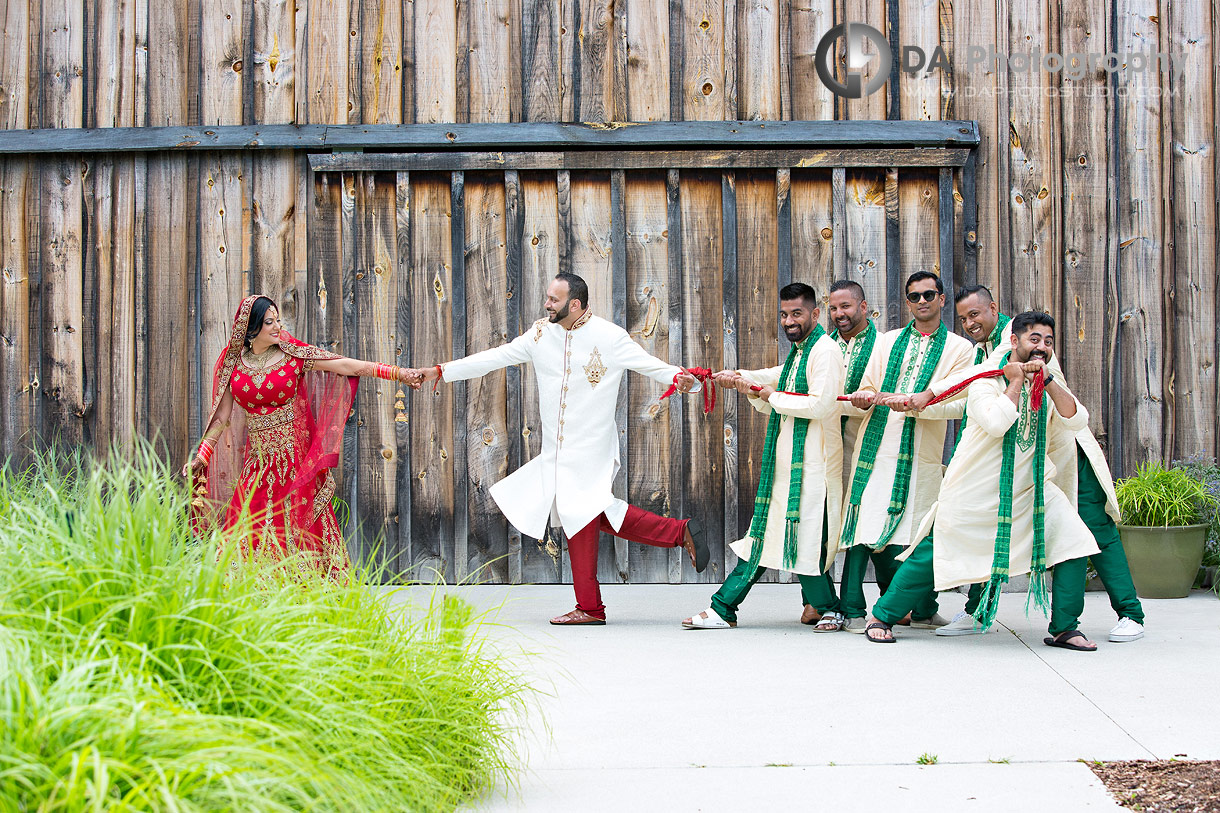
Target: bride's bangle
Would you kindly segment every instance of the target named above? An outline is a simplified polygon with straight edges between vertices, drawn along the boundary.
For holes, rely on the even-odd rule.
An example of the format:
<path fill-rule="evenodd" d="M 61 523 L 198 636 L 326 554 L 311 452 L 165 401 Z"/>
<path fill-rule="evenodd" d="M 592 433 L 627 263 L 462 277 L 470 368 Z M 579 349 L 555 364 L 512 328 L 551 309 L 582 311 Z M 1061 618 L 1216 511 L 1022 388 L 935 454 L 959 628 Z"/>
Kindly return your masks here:
<path fill-rule="evenodd" d="M 202 441 L 196 453 L 196 457 L 201 460 L 205 466 L 209 463 L 214 451 L 216 444 L 216 439 L 207 438 Z"/>
<path fill-rule="evenodd" d="M 399 367 L 396 365 L 388 365 L 379 363 L 375 365 L 374 376 L 379 379 L 394 381 L 399 381 Z"/>

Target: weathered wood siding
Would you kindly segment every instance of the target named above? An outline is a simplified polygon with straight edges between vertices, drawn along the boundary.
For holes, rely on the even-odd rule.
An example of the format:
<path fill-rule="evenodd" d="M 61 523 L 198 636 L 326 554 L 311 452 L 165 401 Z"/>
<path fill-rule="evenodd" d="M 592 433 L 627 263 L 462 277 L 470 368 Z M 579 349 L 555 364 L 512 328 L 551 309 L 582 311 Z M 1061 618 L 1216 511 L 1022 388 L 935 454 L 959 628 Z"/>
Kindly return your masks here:
<path fill-rule="evenodd" d="M 782 351 L 774 318 L 776 287 L 791 278 L 824 288 L 836 277 L 859 279 L 885 328 L 903 321 L 900 277 L 921 267 L 990 285 L 1006 312 L 1048 307 L 1060 320 L 1059 353 L 1118 474 L 1145 459 L 1217 454 L 1217 100 L 1215 39 L 1220 13 L 1208 0 L 1008 1 L 997 4 L 883 0 L 752 3 L 705 0 L 508 0 L 345 3 L 317 0 L 0 1 L 0 127 L 10 129 L 182 125 L 817 119 L 962 119 L 979 121 L 983 142 L 965 173 L 947 177 L 933 169 L 571 170 L 310 172 L 303 150 L 0 156 L 0 455 L 22 458 L 41 439 L 102 445 L 155 436 L 174 460 L 184 459 L 200 431 L 211 364 L 242 294 L 255 290 L 277 297 L 288 324 L 305 338 L 341 352 L 403 363 L 430 363 L 507 340 L 535 320 L 547 278 L 569 268 L 590 278 L 597 308 L 661 357 L 710 366 L 773 363 Z M 568 575 L 545 541 L 521 538 L 490 505 L 486 487 L 538 452 L 537 397 L 529 372 L 512 370 L 426 397 L 363 382 L 342 485 L 366 545 L 380 538 L 392 569 L 431 565 L 451 578 L 556 581 Z M 733 540 L 744 528 L 757 475 L 762 423 L 730 397 L 710 420 L 690 401 L 656 403 L 657 386 L 632 378 L 622 398 L 624 486 L 633 501 L 664 512 L 699 516 L 715 539 Z M 879 93 L 850 102 L 833 96 L 814 75 L 814 52 L 824 32 L 845 20 L 871 23 L 896 43 L 945 48 L 953 70 L 916 77 L 894 70 Z M 1062 52 L 1169 52 L 1182 58 L 1170 71 L 1087 71 L 1083 77 L 990 64 L 965 67 L 971 48 L 992 46 L 1001 58 L 1034 47 Z M 681 555 L 607 544 L 602 570 L 606 580 L 695 579 Z M 719 545 L 706 580 L 720 579 L 733 556 Z M 956 215 L 958 234 L 941 241 L 941 222 Z"/>

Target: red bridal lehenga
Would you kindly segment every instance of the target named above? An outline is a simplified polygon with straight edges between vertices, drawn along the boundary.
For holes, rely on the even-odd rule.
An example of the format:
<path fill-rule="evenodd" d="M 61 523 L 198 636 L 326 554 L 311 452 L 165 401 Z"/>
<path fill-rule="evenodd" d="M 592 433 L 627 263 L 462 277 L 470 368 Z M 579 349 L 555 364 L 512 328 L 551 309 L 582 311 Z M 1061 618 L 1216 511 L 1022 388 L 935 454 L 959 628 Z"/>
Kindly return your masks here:
<path fill-rule="evenodd" d="M 302 342 L 281 331 L 280 345 L 255 359 L 242 352 L 251 308 L 258 296 L 244 298 L 236 316 L 230 341 L 214 367 L 212 404 L 208 427 L 226 390 L 232 391 L 234 406 L 231 417 L 203 474 L 197 479 L 194 500 L 196 528 L 200 531 L 219 521 L 225 530 L 248 528 L 248 536 L 229 538 L 241 545 L 241 554 L 271 562 L 291 558 L 305 568 L 333 578 L 343 578 L 349 567 L 348 553 L 330 501 L 336 490 L 331 468 L 338 463 L 344 425 L 349 415 L 358 379 L 315 369 L 315 361 L 340 357 Z M 242 512 L 248 508 L 248 521 L 243 523 Z"/>

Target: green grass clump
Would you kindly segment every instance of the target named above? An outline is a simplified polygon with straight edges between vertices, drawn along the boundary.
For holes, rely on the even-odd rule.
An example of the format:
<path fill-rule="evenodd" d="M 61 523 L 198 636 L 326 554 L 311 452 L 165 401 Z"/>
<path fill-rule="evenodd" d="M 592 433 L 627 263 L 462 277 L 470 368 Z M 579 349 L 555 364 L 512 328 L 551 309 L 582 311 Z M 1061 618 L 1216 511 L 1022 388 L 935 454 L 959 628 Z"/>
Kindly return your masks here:
<path fill-rule="evenodd" d="M 1138 465 L 1135 476 L 1117 481 L 1115 489 L 1123 523 L 1132 526 L 1157 527 L 1174 527 L 1204 523 L 1208 517 L 1208 510 L 1216 508 L 1217 498 L 1208 493 L 1203 483 L 1181 468 L 1167 468 L 1158 461 Z"/>
<path fill-rule="evenodd" d="M 0 469 L 0 714 L 0 810 L 369 811 L 450 809 L 500 779 L 512 781 L 515 728 L 529 696 L 521 676 L 485 650 L 472 606 L 452 596 L 437 597 L 426 611 L 396 613 L 383 594 L 356 583 L 341 586 L 313 576 L 237 564 L 218 554 L 220 539 L 193 540 L 187 522 L 187 492 L 145 447 L 132 460 L 41 462 L 24 474 Z"/>

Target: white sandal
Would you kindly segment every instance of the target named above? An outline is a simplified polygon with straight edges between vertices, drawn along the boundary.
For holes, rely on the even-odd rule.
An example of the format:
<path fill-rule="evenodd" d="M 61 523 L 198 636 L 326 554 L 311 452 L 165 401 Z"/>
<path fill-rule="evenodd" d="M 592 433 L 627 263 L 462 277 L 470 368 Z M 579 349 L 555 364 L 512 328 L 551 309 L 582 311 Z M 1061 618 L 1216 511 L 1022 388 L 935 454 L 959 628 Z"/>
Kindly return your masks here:
<path fill-rule="evenodd" d="M 728 629 L 737 627 L 736 621 L 724 621 L 714 609 L 709 608 L 681 622 L 684 629 Z"/>
<path fill-rule="evenodd" d="M 846 620 L 842 613 L 838 612 L 830 612 L 823 615 L 817 624 L 813 626 L 813 632 L 833 632 L 842 630 Z"/>

